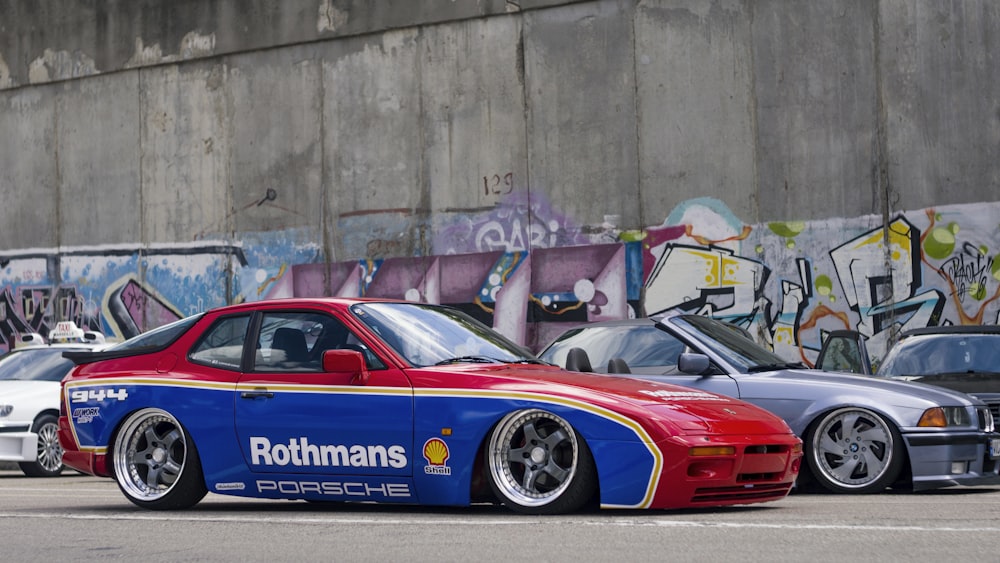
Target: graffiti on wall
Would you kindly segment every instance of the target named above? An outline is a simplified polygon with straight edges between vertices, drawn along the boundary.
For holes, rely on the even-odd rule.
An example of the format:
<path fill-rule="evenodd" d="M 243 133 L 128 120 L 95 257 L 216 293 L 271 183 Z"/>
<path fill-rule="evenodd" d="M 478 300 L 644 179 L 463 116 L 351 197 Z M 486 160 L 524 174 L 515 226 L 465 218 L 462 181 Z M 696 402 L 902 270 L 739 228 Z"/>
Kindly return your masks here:
<path fill-rule="evenodd" d="M 736 226 L 724 215 L 710 224 L 729 226 L 711 237 L 696 234 L 700 225 L 689 221 L 675 226 L 671 240 L 650 245 L 655 262 L 646 275 L 646 313 L 675 309 L 713 316 L 741 325 L 787 359 L 813 364 L 826 331 L 840 329 L 856 329 L 868 338 L 868 349 L 880 357 L 901 330 L 939 324 L 997 324 L 998 316 L 997 300 L 1000 295 L 1000 261 L 995 254 L 1000 235 L 1000 228 L 995 222 L 998 204 L 956 206 L 894 216 L 886 225 L 875 224 L 872 217 L 799 223 L 775 223 L 753 226 Z M 716 211 L 717 205 L 701 213 Z"/>
<path fill-rule="evenodd" d="M 881 354 L 895 335 L 908 328 L 938 324 L 997 323 L 1000 260 L 988 250 L 997 247 L 1000 231 L 990 218 L 997 213 L 997 204 L 958 206 L 897 215 L 884 226 L 873 217 L 809 222 L 776 222 L 763 225 L 744 225 L 718 200 L 703 198 L 683 203 L 662 224 L 607 244 L 606 233 L 586 235 L 563 217 L 548 232 L 562 231 L 577 244 L 548 246 L 546 237 L 536 237 L 530 251 L 508 245 L 460 247 L 455 241 L 474 241 L 475 225 L 498 232 L 518 227 L 513 218 L 545 213 L 554 216 L 547 204 L 536 202 L 525 208 L 523 198 L 480 219 L 467 217 L 459 238 L 454 231 L 441 236 L 445 256 L 422 258 L 389 258 L 379 262 L 377 275 L 394 280 L 373 284 L 371 267 L 352 268 L 351 262 L 333 268 L 342 274 L 327 288 L 307 281 L 321 271 L 314 266 L 293 267 L 292 274 L 303 279 L 301 295 L 346 295 L 336 287 L 361 288 L 349 294 L 417 299 L 460 306 L 521 342 L 538 349 L 571 324 L 677 310 L 716 317 L 742 326 L 784 357 L 812 365 L 827 331 L 852 328 L 869 337 L 869 350 Z M 447 296 L 428 294 L 417 286 L 454 277 L 462 279 L 463 290 Z M 517 263 L 517 277 L 502 263 Z M 349 278 L 363 275 L 364 283 Z"/>
<path fill-rule="evenodd" d="M 592 228 L 579 225 L 538 196 L 514 192 L 491 211 L 450 218 L 435 234 L 433 256 L 361 257 L 327 264 L 315 242 L 321 238 L 308 229 L 241 234 L 241 244 L 211 243 L 142 247 L 60 249 L 0 255 L 0 349 L 9 349 L 21 332 L 45 332 L 59 320 L 68 320 L 122 339 L 200 310 L 227 303 L 296 296 L 361 296 L 398 298 L 457 306 L 522 344 L 537 349 L 574 324 L 649 315 L 672 309 L 712 316 L 738 324 L 787 359 L 812 364 L 827 331 L 849 328 L 864 334 L 874 355 L 880 355 L 900 330 L 936 324 L 997 324 L 1000 310 L 1000 203 L 949 206 L 896 214 L 885 224 L 874 216 L 806 222 L 743 223 L 718 199 L 700 198 L 682 203 L 659 224 L 636 231 L 619 231 L 614 217 Z"/>
<path fill-rule="evenodd" d="M 542 248 L 550 248 L 583 245 L 592 241 L 586 236 L 579 234 L 579 228 L 573 220 L 558 212 L 543 197 L 527 192 L 515 192 L 506 196 L 501 204 L 492 211 L 485 213 L 452 217 L 443 220 L 436 226 L 434 244 L 437 254 L 460 254 L 500 250 L 508 252 L 526 251 Z"/>
<path fill-rule="evenodd" d="M 0 257 L 0 353 L 14 348 L 23 333 L 38 333 L 45 337 L 58 321 L 70 320 L 85 329 L 104 333 L 111 340 L 121 340 L 207 308 L 227 303 L 227 291 L 231 293 L 234 277 L 229 275 L 248 263 L 242 249 L 236 245 L 213 242 L 201 242 L 189 245 L 113 246 L 70 248 L 3 253 Z"/>

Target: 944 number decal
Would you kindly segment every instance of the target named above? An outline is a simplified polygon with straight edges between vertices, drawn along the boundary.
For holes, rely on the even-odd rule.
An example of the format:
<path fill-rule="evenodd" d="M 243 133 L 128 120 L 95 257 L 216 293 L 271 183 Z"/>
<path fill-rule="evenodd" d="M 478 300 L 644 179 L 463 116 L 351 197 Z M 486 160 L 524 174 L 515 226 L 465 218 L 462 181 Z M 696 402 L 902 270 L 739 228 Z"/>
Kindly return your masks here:
<path fill-rule="evenodd" d="M 73 390 L 70 394 L 71 402 L 75 403 L 82 402 L 102 401 L 106 400 L 125 400 L 128 395 L 127 389 L 123 388 L 111 389 L 105 389 Z"/>

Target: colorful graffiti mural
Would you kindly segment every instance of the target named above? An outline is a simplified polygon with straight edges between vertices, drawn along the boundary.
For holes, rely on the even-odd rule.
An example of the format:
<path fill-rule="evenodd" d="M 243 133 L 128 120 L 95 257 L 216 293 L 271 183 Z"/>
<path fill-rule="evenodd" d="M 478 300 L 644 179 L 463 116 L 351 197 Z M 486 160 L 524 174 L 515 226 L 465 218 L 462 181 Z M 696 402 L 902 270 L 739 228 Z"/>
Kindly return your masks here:
<path fill-rule="evenodd" d="M 553 248 L 588 244 L 594 242 L 591 238 L 580 233 L 580 228 L 572 219 L 554 210 L 547 200 L 537 195 L 526 192 L 515 192 L 506 196 L 502 203 L 490 212 L 450 217 L 442 220 L 435 228 L 434 246 L 438 254 L 462 254 L 500 250 L 508 252 L 531 251 L 540 248 Z"/>
<path fill-rule="evenodd" d="M 9 252 L 0 254 L 0 351 L 8 350 L 18 343 L 20 333 L 33 332 L 46 336 L 57 321 L 72 320 L 85 329 L 100 331 L 113 340 L 120 340 L 201 310 L 231 301 L 234 277 L 230 274 L 248 263 L 240 246 L 216 242 L 200 242 L 186 245 L 114 246 Z"/>
<path fill-rule="evenodd" d="M 1000 203 L 949 206 L 896 214 L 885 224 L 875 216 L 806 222 L 743 223 L 718 200 L 703 198 L 687 201 L 671 212 L 662 224 L 635 231 L 620 231 L 613 216 L 597 227 L 581 227 L 535 194 L 513 193 L 492 211 L 450 219 L 436 230 L 433 256 L 366 257 L 331 263 L 324 263 L 315 232 L 305 229 L 266 233 L 243 233 L 239 244 L 199 241 L 193 244 L 61 249 L 0 254 L 0 349 L 9 349 L 23 331 L 45 333 L 57 320 L 70 320 L 121 339 L 206 308 L 232 302 L 299 296 L 377 296 L 447 304 L 459 307 L 522 344 L 537 350 L 565 328 L 591 321 L 651 315 L 673 309 L 716 317 L 741 325 L 785 358 L 812 364 L 826 332 L 850 327 L 868 337 L 870 350 L 879 357 L 899 330 L 935 324 L 997 324 L 1000 311 Z"/>
<path fill-rule="evenodd" d="M 537 349 L 572 324 L 655 313 L 675 309 L 717 317 L 741 325 L 784 357 L 812 365 L 826 331 L 853 327 L 869 338 L 869 349 L 880 356 L 896 333 L 909 328 L 937 324 L 997 323 L 1000 288 L 1000 260 L 988 252 L 1000 244 L 1000 227 L 990 222 L 1000 204 L 953 206 L 911 214 L 901 213 L 884 226 L 874 217 L 808 222 L 778 222 L 755 226 L 743 224 L 718 200 L 704 198 L 688 201 L 674 210 L 663 224 L 635 233 L 618 233 L 618 242 L 608 243 L 605 230 L 580 243 L 579 228 L 562 216 L 558 220 L 547 204 L 527 201 L 522 197 L 480 219 L 466 218 L 463 230 L 440 233 L 438 243 L 446 248 L 445 256 L 422 258 L 391 258 L 370 262 L 293 266 L 297 289 L 288 295 L 365 295 L 423 300 L 459 306 L 526 345 Z M 547 246 L 558 239 L 535 236 L 530 251 L 504 244 L 478 247 L 476 232 L 503 231 L 501 218 L 508 220 L 507 230 L 540 221 L 549 225 L 538 232 L 561 232 L 562 241 L 576 244 Z M 462 289 L 444 294 L 425 290 L 445 279 L 455 279 Z M 475 250 L 479 253 L 455 254 L 456 250 Z"/>

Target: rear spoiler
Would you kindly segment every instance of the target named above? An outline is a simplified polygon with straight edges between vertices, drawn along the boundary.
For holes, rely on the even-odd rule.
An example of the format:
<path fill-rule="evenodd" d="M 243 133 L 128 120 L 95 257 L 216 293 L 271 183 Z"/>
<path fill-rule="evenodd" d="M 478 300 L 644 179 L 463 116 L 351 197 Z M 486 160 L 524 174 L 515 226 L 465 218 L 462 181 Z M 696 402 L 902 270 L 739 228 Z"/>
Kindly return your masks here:
<path fill-rule="evenodd" d="M 62 353 L 63 357 L 69 359 L 76 365 L 86 364 L 101 361 L 142 355 L 156 350 L 148 348 L 139 348 L 137 349 L 109 350 L 103 351 L 90 351 L 82 350 L 66 351 Z"/>

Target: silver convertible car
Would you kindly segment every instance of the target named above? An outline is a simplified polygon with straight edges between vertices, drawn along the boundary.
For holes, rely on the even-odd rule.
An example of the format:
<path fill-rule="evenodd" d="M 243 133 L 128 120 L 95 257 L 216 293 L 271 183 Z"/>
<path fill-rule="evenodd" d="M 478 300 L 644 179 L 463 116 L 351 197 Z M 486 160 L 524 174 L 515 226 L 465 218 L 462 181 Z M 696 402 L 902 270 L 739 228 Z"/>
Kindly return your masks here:
<path fill-rule="evenodd" d="M 744 330 L 708 317 L 669 312 L 657 317 L 585 324 L 566 331 L 539 354 L 539 358 L 574 371 L 615 373 L 677 384 L 740 398 L 781 416 L 804 442 L 807 469 L 803 469 L 799 484 L 803 489 L 817 483 L 827 490 L 842 493 L 877 493 L 892 487 L 920 490 L 959 485 L 1000 485 L 1000 435 L 995 432 L 992 414 L 983 402 L 966 394 L 923 384 L 807 369 L 803 364 L 790 363 L 753 341 Z"/>

